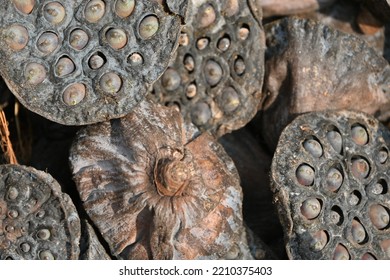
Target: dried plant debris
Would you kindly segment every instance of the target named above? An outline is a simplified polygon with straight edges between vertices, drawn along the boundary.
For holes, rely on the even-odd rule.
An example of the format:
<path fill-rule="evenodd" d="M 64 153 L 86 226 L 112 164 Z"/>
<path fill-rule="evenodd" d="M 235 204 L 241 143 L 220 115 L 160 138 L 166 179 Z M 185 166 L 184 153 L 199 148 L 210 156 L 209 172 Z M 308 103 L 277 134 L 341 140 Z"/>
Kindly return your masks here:
<path fill-rule="evenodd" d="M 324 8 L 332 5 L 336 0 L 262 0 L 261 4 L 263 11 L 263 16 L 266 18 L 274 16 L 281 16 L 292 15 L 300 13 L 305 13 L 315 11 L 321 8 Z"/>
<path fill-rule="evenodd" d="M 75 181 L 85 208 L 90 217 L 110 247 L 112 255 L 121 259 L 252 259 L 245 236 L 241 210 L 242 193 L 237 172 L 232 161 L 210 134 L 203 134 L 188 143 L 181 115 L 176 110 L 151 103 L 142 102 L 129 114 L 123 118 L 86 127 L 80 131 L 72 148 L 70 159 Z"/>
<path fill-rule="evenodd" d="M 270 149 L 274 149 L 282 129 L 296 116 L 306 112 L 339 109 L 351 109 L 363 111 L 376 116 L 381 120 L 385 120 L 389 117 L 390 97 L 390 67 L 387 61 L 373 50 L 361 39 L 330 28 L 314 21 L 295 18 L 287 18 L 267 25 L 266 30 L 267 35 L 266 72 L 263 90 L 266 97 L 262 114 L 258 126 Z"/>
<path fill-rule="evenodd" d="M 374 118 L 361 112 L 341 111 L 323 112 L 309 113 L 298 117 L 283 130 L 272 164 L 272 180 L 276 203 L 282 223 L 284 224 L 287 253 L 291 259 L 390 259 L 390 228 L 389 217 L 390 213 L 389 172 L 390 163 L 389 154 L 390 132 Z"/>
<path fill-rule="evenodd" d="M 85 220 L 84 223 L 84 232 L 85 236 L 83 241 L 84 241 L 85 250 L 80 253 L 80 259 L 87 260 L 111 260 L 110 256 L 109 256 L 100 242 L 93 228 L 89 223 L 89 222 Z"/>
<path fill-rule="evenodd" d="M 14 0 L 5 2 L 0 8 L 1 19 L 0 26 L 0 56 L 3 58 L 0 63 L 0 72 L 10 88 L 24 106 L 29 109 L 51 120 L 68 125 L 81 125 L 99 122 L 125 115 L 144 97 L 148 88 L 165 70 L 171 57 L 177 46 L 181 20 L 180 16 L 165 12 L 162 6 L 155 1 L 115 0 L 116 1 L 96 0 L 83 1 L 79 0 L 64 1 Z"/>
<path fill-rule="evenodd" d="M 74 259 L 78 259 L 79 253 L 80 227 L 80 221 L 74 205 L 68 195 L 61 192 L 59 184 L 47 173 L 31 168 L 18 165 L 1 165 L 0 171 L 0 259 L 38 259 L 45 260 L 60 259 L 65 260 Z"/>
<path fill-rule="evenodd" d="M 388 0 L 365 0 L 364 2 L 368 9 L 370 9 L 375 16 L 380 20 L 385 23 L 389 23 L 390 21 L 390 1 Z"/>
<path fill-rule="evenodd" d="M 254 0 L 248 1 L 231 0 L 227 1 L 205 0 L 196 1 L 192 0 L 189 4 L 187 20 L 181 34 L 180 43 L 176 57 L 162 76 L 154 85 L 152 92 L 153 99 L 164 105 L 173 106 L 182 112 L 186 122 L 192 122 L 203 131 L 209 131 L 215 135 L 220 136 L 226 133 L 244 126 L 255 114 L 261 101 L 261 89 L 263 80 L 264 46 L 265 39 L 261 23 L 261 13 Z"/>

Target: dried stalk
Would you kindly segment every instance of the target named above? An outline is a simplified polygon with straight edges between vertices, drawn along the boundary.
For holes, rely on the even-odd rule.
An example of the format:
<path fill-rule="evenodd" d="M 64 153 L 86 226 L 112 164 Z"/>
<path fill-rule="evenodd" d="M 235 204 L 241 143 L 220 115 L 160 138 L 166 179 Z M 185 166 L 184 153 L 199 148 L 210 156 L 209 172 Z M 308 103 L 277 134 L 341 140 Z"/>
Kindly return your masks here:
<path fill-rule="evenodd" d="M 7 120 L 3 110 L 0 110 L 0 145 L 3 152 L 8 163 L 13 164 L 17 164 L 17 160 L 15 154 L 13 150 L 11 141 L 9 137 L 10 133 L 9 132 Z"/>

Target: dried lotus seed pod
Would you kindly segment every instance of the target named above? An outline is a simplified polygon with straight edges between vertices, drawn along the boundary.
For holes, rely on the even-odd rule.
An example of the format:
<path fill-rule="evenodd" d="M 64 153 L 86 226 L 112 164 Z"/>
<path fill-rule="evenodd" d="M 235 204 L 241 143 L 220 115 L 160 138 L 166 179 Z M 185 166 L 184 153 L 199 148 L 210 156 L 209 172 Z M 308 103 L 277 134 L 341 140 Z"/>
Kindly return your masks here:
<path fill-rule="evenodd" d="M 282 132 L 272 163 L 271 182 L 280 220 L 284 228 L 287 253 L 290 259 L 360 259 L 369 257 L 375 259 L 390 259 L 386 251 L 381 244 L 390 239 L 390 193 L 388 187 L 390 180 L 389 173 L 390 161 L 378 157 L 379 151 L 389 153 L 390 131 L 372 116 L 361 112 L 340 110 L 342 111 L 326 111 L 303 114 L 294 119 Z M 301 184 L 296 171 L 302 166 L 309 166 L 313 168 L 314 176 L 312 184 Z M 336 130 L 342 139 L 341 152 L 334 148 L 327 133 Z M 306 148 L 305 144 L 310 139 L 315 139 L 321 146 L 322 153 L 319 157 Z M 362 133 L 357 133 L 356 128 Z"/>
<path fill-rule="evenodd" d="M 71 150 L 70 160 L 74 179 L 86 212 L 94 223 L 109 246 L 113 256 L 123 259 L 252 259 L 245 236 L 241 208 L 242 193 L 237 172 L 232 161 L 210 134 L 206 133 L 190 139 L 186 136 L 192 134 L 185 130 L 180 113 L 175 110 L 144 101 L 125 117 L 86 127 L 80 131 Z"/>
<path fill-rule="evenodd" d="M 361 39 L 341 32 L 314 21 L 295 18 L 288 18 L 268 24 L 266 28 L 267 39 L 266 64 L 266 73 L 263 90 L 267 95 L 261 118 L 255 122 L 255 130 L 264 136 L 265 141 L 270 149 L 274 150 L 282 129 L 299 114 L 315 111 L 348 109 L 362 111 L 377 116 L 381 120 L 387 120 L 390 104 L 390 67 L 387 61 L 372 49 Z"/>
<path fill-rule="evenodd" d="M 200 1 L 190 0 L 188 6 L 186 23 L 182 30 L 177 54 L 166 72 L 154 85 L 151 91 L 152 99 L 163 105 L 179 104 L 180 110 L 186 122 L 191 122 L 203 131 L 208 131 L 218 137 L 244 126 L 255 115 L 262 100 L 261 89 L 263 80 L 264 44 L 264 34 L 261 22 L 261 13 L 251 1 L 238 1 L 234 0 L 226 1 Z M 187 93 L 190 86 L 190 94 Z"/>
<path fill-rule="evenodd" d="M 132 0 L 88 0 L 24 1 L 4 1 L 0 7 L 0 56 L 3 60 L 0 64 L 0 73 L 16 97 L 28 109 L 52 121 L 67 125 L 84 125 L 108 120 L 126 115 L 143 99 L 149 88 L 161 75 L 167 67 L 177 47 L 181 26 L 187 5 L 183 2 L 177 8 L 178 15 L 153 0 L 136 1 Z M 36 76 L 32 83 L 25 74 L 28 66 L 33 64 L 45 69 L 44 78 Z M 120 78 L 120 82 L 111 79 L 114 85 L 108 86 L 105 74 L 114 72 Z M 72 90 L 72 99 L 68 90 L 76 88 L 81 90 L 76 93 Z M 41 68 L 29 70 L 42 73 Z"/>
<path fill-rule="evenodd" d="M 45 259 L 65 260 L 78 259 L 79 255 L 80 225 L 80 221 L 76 209 L 68 195 L 61 192 L 61 187 L 49 174 L 30 167 L 26 167 L 17 165 L 2 165 L 0 168 L 0 216 L 1 220 L 0 235 L 0 259 L 26 259 L 30 260 Z"/>

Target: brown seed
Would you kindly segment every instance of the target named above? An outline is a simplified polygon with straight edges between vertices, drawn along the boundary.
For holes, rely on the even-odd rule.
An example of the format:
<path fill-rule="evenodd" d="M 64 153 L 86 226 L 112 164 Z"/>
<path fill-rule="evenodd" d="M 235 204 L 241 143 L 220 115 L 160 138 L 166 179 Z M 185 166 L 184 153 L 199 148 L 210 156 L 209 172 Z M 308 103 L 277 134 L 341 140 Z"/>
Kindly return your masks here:
<path fill-rule="evenodd" d="M 192 98 L 196 96 L 197 92 L 197 88 L 195 84 L 190 84 L 187 88 L 186 92 L 186 96 L 189 98 Z"/>
<path fill-rule="evenodd" d="M 207 47 L 209 43 L 209 39 L 207 38 L 199 38 L 201 39 L 197 40 L 197 46 L 198 50 L 203 50 Z"/>
<path fill-rule="evenodd" d="M 359 158 L 357 159 L 352 160 L 351 171 L 354 176 L 359 179 L 364 179 L 368 177 L 370 171 L 370 167 L 368 162 L 365 159 Z"/>
<path fill-rule="evenodd" d="M 195 125 L 200 126 L 205 125 L 211 118 L 211 111 L 209 105 L 203 102 L 200 102 L 195 105 L 191 113 L 192 120 Z"/>
<path fill-rule="evenodd" d="M 50 238 L 51 234 L 49 230 L 47 229 L 42 229 L 38 231 L 37 236 L 39 239 L 44 240 L 48 240 Z"/>
<path fill-rule="evenodd" d="M 363 226 L 358 220 L 354 219 L 353 219 L 352 223 L 351 232 L 353 240 L 357 243 L 361 243 L 365 240 L 366 236 L 366 232 Z"/>
<path fill-rule="evenodd" d="M 122 80 L 119 75 L 113 72 L 108 72 L 101 77 L 100 82 L 100 86 L 104 92 L 113 94 L 118 93 L 122 86 Z"/>
<path fill-rule="evenodd" d="M 159 19 L 154 15 L 148 15 L 150 16 L 146 16 L 141 22 L 139 26 L 139 35 L 140 35 L 142 39 L 147 39 L 151 37 L 156 34 L 159 29 Z"/>
<path fill-rule="evenodd" d="M 368 134 L 366 130 L 363 126 L 359 125 L 355 125 L 351 130 L 351 137 L 354 142 L 358 145 L 360 145 L 362 146 L 368 143 Z"/>
<path fill-rule="evenodd" d="M 87 33 L 84 31 L 80 29 L 77 29 L 71 32 L 73 33 L 70 34 L 70 38 L 69 40 L 70 44 L 73 48 L 77 50 L 81 50 L 85 48 L 89 41 L 89 37 Z"/>
<path fill-rule="evenodd" d="M 16 8 L 16 9 L 25 14 L 29 14 L 31 13 L 33 9 L 35 4 L 35 0 L 12 0 Z"/>
<path fill-rule="evenodd" d="M 308 139 L 304 141 L 303 146 L 307 152 L 308 152 L 313 156 L 317 158 L 321 157 L 323 153 L 323 150 L 321 145 L 317 140 L 313 139 Z"/>
<path fill-rule="evenodd" d="M 313 168 L 310 166 L 306 164 L 303 164 L 299 166 L 296 171 L 296 176 L 298 181 L 301 185 L 308 186 L 312 185 L 314 181 L 315 172 Z"/>
<path fill-rule="evenodd" d="M 12 49 L 16 51 L 19 51 L 25 48 L 28 43 L 29 39 L 29 35 L 27 29 L 20 25 L 16 25 L 16 24 L 9 27 L 5 30 L 5 36 L 4 36 L 6 44 Z"/>
<path fill-rule="evenodd" d="M 312 237 L 313 238 L 310 244 L 310 248 L 314 251 L 320 251 L 325 247 L 328 242 L 328 237 L 325 231 L 324 230 L 320 230 L 313 234 Z"/>
<path fill-rule="evenodd" d="M 195 63 L 194 58 L 190 55 L 186 55 L 183 62 L 184 63 L 184 67 L 185 67 L 187 71 L 191 72 L 193 71 L 195 67 Z"/>
<path fill-rule="evenodd" d="M 236 59 L 234 63 L 234 70 L 236 73 L 236 74 L 240 76 L 244 74 L 246 69 L 246 66 L 244 60 L 240 57 Z"/>
<path fill-rule="evenodd" d="M 27 83 L 31 85 L 36 85 L 40 84 L 46 79 L 47 75 L 46 69 L 43 65 L 38 63 L 33 62 L 28 64 L 27 65 L 24 71 L 24 77 Z"/>
<path fill-rule="evenodd" d="M 41 251 L 39 254 L 39 258 L 42 260 L 54 260 L 54 257 L 52 253 L 48 250 L 43 250 L 45 251 Z"/>
<path fill-rule="evenodd" d="M 64 6 L 58 2 L 53 2 L 46 4 L 44 8 L 44 16 L 47 21 L 53 24 L 58 24 L 62 22 L 64 20 L 66 13 Z"/>
<path fill-rule="evenodd" d="M 208 60 L 204 68 L 205 77 L 208 84 L 212 86 L 216 86 L 221 80 L 223 76 L 223 72 L 222 68 L 216 61 L 212 60 Z"/>
<path fill-rule="evenodd" d="M 228 17 L 234 16 L 234 15 L 238 13 L 239 9 L 239 0 L 226 0 L 224 5 L 223 8 L 223 14 Z"/>
<path fill-rule="evenodd" d="M 311 220 L 315 218 L 320 214 L 321 210 L 321 204 L 319 200 L 315 198 L 309 198 L 303 202 L 300 208 L 300 210 L 303 216 L 307 218 L 309 220 Z"/>
<path fill-rule="evenodd" d="M 100 68 L 104 65 L 105 61 L 103 57 L 98 54 L 95 54 L 91 56 L 88 63 L 89 63 L 90 68 L 95 70 Z"/>
<path fill-rule="evenodd" d="M 238 34 L 238 38 L 243 41 L 247 40 L 249 36 L 250 32 L 249 28 L 245 27 L 241 27 L 239 30 Z"/>
<path fill-rule="evenodd" d="M 127 36 L 124 30 L 117 28 L 112 28 L 114 29 L 109 29 L 107 33 L 106 34 L 106 38 L 109 45 L 114 49 L 122 49 L 127 43 Z"/>
<path fill-rule="evenodd" d="M 375 204 L 371 206 L 369 210 L 369 216 L 372 223 L 376 228 L 381 230 L 382 229 L 386 228 L 389 224 L 390 220 L 389 214 L 385 207 L 382 207 L 384 206 L 377 204 Z"/>
<path fill-rule="evenodd" d="M 72 106 L 76 105 L 82 101 L 85 98 L 86 94 L 86 86 L 80 83 L 75 83 L 77 84 L 73 84 L 66 88 L 63 94 L 63 99 L 64 103 L 70 106 Z"/>
<path fill-rule="evenodd" d="M 59 43 L 59 39 L 57 35 L 55 33 L 49 32 L 44 32 L 39 38 L 37 42 L 37 46 L 40 51 L 46 54 L 50 54 L 51 53 L 57 48 Z"/>
<path fill-rule="evenodd" d="M 387 258 L 390 258 L 390 239 L 386 239 L 386 240 L 381 241 L 380 245 L 386 255 Z"/>
<path fill-rule="evenodd" d="M 128 63 L 132 66 L 134 67 L 137 66 L 142 65 L 144 62 L 144 60 L 141 54 L 137 53 L 134 53 L 130 55 L 128 59 Z"/>
<path fill-rule="evenodd" d="M 134 10 L 135 4 L 135 0 L 117 0 L 115 4 L 115 12 L 119 17 L 124 18 L 125 18 L 131 15 Z"/>
<path fill-rule="evenodd" d="M 162 84 L 165 89 L 169 91 L 173 91 L 179 88 L 179 87 L 181 83 L 181 78 L 178 72 L 172 68 L 168 68 L 165 72 L 162 77 Z"/>
<path fill-rule="evenodd" d="M 223 38 L 221 38 L 218 42 L 218 49 L 224 52 L 228 50 L 230 46 L 231 43 L 229 38 L 225 37 Z"/>
<path fill-rule="evenodd" d="M 209 4 L 208 4 L 204 6 L 199 10 L 199 17 L 198 24 L 200 28 L 205 28 L 209 26 L 214 23 L 216 19 L 216 15 L 215 10 L 213 6 Z"/>
<path fill-rule="evenodd" d="M 62 77 L 67 75 L 73 73 L 75 69 L 75 65 L 71 59 L 67 57 L 63 57 L 59 59 L 55 67 L 55 73 L 58 77 Z"/>
<path fill-rule="evenodd" d="M 226 113 L 231 113 L 235 111 L 239 106 L 240 104 L 240 100 L 239 96 L 237 92 L 234 88 L 230 87 L 228 87 L 223 90 L 223 92 L 221 98 L 222 107 Z"/>
<path fill-rule="evenodd" d="M 337 169 L 333 167 L 328 171 L 328 173 L 326 179 L 326 186 L 325 184 L 326 189 L 332 192 L 336 192 L 341 186 L 343 182 L 343 176 L 341 172 Z"/>
<path fill-rule="evenodd" d="M 105 5 L 104 1 L 100 0 L 91 0 L 86 6 L 84 12 L 85 18 L 88 22 L 92 23 L 96 23 L 97 22 L 104 16 L 105 10 Z"/>
<path fill-rule="evenodd" d="M 334 252 L 333 259 L 334 260 L 349 260 L 350 258 L 349 252 L 348 251 L 345 246 L 344 246 L 341 244 L 337 244 L 337 245 Z"/>
<path fill-rule="evenodd" d="M 342 137 L 340 133 L 336 131 L 329 131 L 327 134 L 327 138 L 329 142 L 333 148 L 337 153 L 341 153 L 342 151 L 342 143 L 343 145 Z"/>
<path fill-rule="evenodd" d="M 375 256 L 370 253 L 365 253 L 361 258 L 361 260 L 376 260 Z"/>

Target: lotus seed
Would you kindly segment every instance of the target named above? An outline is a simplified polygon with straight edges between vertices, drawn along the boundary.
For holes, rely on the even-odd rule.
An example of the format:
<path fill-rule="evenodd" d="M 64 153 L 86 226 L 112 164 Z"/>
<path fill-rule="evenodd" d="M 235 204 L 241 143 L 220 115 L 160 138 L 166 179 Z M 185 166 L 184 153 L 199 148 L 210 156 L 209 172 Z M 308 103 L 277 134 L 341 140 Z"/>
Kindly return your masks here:
<path fill-rule="evenodd" d="M 383 240 L 380 244 L 381 247 L 386 255 L 387 258 L 390 258 L 390 239 L 385 239 L 387 240 Z"/>
<path fill-rule="evenodd" d="M 328 242 L 328 237 L 325 231 L 324 230 L 320 230 L 312 235 L 312 239 L 313 238 L 310 244 L 310 248 L 314 251 L 320 251 L 325 247 Z"/>
<path fill-rule="evenodd" d="M 209 26 L 215 22 L 216 18 L 216 13 L 212 5 L 207 4 L 200 10 L 199 14 L 200 18 L 199 17 L 198 23 L 200 28 L 205 28 Z"/>
<path fill-rule="evenodd" d="M 165 89 L 169 91 L 173 91 L 179 88 L 179 87 L 181 83 L 181 78 L 178 72 L 172 68 L 168 68 L 165 72 L 162 77 L 162 84 Z"/>
<path fill-rule="evenodd" d="M 195 125 L 200 126 L 204 125 L 210 120 L 211 116 L 211 111 L 209 105 L 203 102 L 199 102 L 201 103 L 197 103 L 194 107 L 191 114 L 192 119 Z"/>
<path fill-rule="evenodd" d="M 351 230 L 353 240 L 357 243 L 361 243 L 365 240 L 366 236 L 366 232 L 363 226 L 360 222 L 353 218 Z"/>
<path fill-rule="evenodd" d="M 304 164 L 302 165 L 301 165 L 297 168 L 296 175 L 298 181 L 301 185 L 308 186 L 312 185 L 314 181 L 315 172 L 313 168 L 311 166 Z"/>
<path fill-rule="evenodd" d="M 27 65 L 24 71 L 24 77 L 27 83 L 33 85 L 37 85 L 42 83 L 46 78 L 47 74 L 46 70 L 44 66 L 38 63 L 33 62 L 28 64 Z"/>
<path fill-rule="evenodd" d="M 361 258 L 361 260 L 376 260 L 376 259 L 373 255 L 369 253 L 365 253 Z"/>
<path fill-rule="evenodd" d="M 377 204 L 375 204 L 371 206 L 369 210 L 369 216 L 372 223 L 376 228 L 381 230 L 385 228 L 389 225 L 390 217 L 389 219 L 389 214 L 385 207 L 382 207 L 384 206 Z"/>
<path fill-rule="evenodd" d="M 384 190 L 383 185 L 380 183 L 376 183 L 372 185 L 367 187 L 367 191 L 375 195 L 377 195 L 381 194 Z"/>
<path fill-rule="evenodd" d="M 187 46 L 188 45 L 190 40 L 189 41 L 189 37 L 188 34 L 184 33 L 181 33 L 179 39 L 179 45 L 183 46 Z"/>
<path fill-rule="evenodd" d="M 85 85 L 80 83 L 75 83 L 77 84 L 73 84 L 66 88 L 63 94 L 63 99 L 64 103 L 70 106 L 72 106 L 76 105 L 82 101 L 85 98 L 86 94 L 86 89 Z"/>
<path fill-rule="evenodd" d="M 81 50 L 85 48 L 88 43 L 89 39 L 89 37 L 87 33 L 85 31 L 80 29 L 77 29 L 71 32 L 73 33 L 70 34 L 70 38 L 69 40 L 70 44 L 73 48 L 77 50 Z"/>
<path fill-rule="evenodd" d="M 133 67 L 142 65 L 144 63 L 143 56 L 142 58 L 141 54 L 138 53 L 134 53 L 130 55 L 128 59 L 128 63 L 132 66 L 133 66 Z"/>
<path fill-rule="evenodd" d="M 337 245 L 334 252 L 333 259 L 334 260 L 349 260 L 350 258 L 350 256 L 348 250 L 341 244 L 337 244 Z"/>
<path fill-rule="evenodd" d="M 240 76 L 244 74 L 246 69 L 246 66 L 244 61 L 240 56 L 239 59 L 238 57 L 234 63 L 234 70 L 238 76 Z"/>
<path fill-rule="evenodd" d="M 342 221 L 341 219 L 341 215 L 336 211 L 332 209 L 330 213 L 330 219 L 333 224 L 340 225 Z"/>
<path fill-rule="evenodd" d="M 223 13 L 226 17 L 230 17 L 233 16 L 238 13 L 239 9 L 239 0 L 227 0 L 225 3 L 223 11 Z"/>
<path fill-rule="evenodd" d="M 209 39 L 207 38 L 200 38 L 197 42 L 197 46 L 198 50 L 203 50 L 207 47 L 209 43 Z"/>
<path fill-rule="evenodd" d="M 235 111 L 239 106 L 240 104 L 240 100 L 239 96 L 237 92 L 234 88 L 230 87 L 226 87 L 228 88 L 225 88 L 222 94 L 221 101 L 223 108 L 226 113 L 231 113 Z"/>
<path fill-rule="evenodd" d="M 115 74 L 117 73 L 110 72 L 103 75 L 100 80 L 100 86 L 104 92 L 113 94 L 118 93 L 122 86 L 122 80 L 119 75 Z"/>
<path fill-rule="evenodd" d="M 114 49 L 119 50 L 117 49 L 122 49 L 127 43 L 127 36 L 124 30 L 117 28 L 113 29 L 109 29 L 107 33 L 106 34 L 106 38 L 109 45 Z"/>
<path fill-rule="evenodd" d="M 51 235 L 49 230 L 47 229 L 42 229 L 38 231 L 37 236 L 39 239 L 43 240 L 47 240 L 49 239 Z"/>
<path fill-rule="evenodd" d="M 313 156 L 317 158 L 319 158 L 322 156 L 323 152 L 322 146 L 321 145 L 317 140 L 313 139 L 309 139 L 304 141 L 303 146 L 307 152 L 308 152 Z"/>
<path fill-rule="evenodd" d="M 154 15 L 148 15 L 150 16 L 146 16 L 141 22 L 139 28 L 139 33 L 142 39 L 147 39 L 151 37 L 156 34 L 159 28 L 159 19 Z"/>
<path fill-rule="evenodd" d="M 360 199 L 356 192 L 354 192 L 350 194 L 348 198 L 348 203 L 352 206 L 358 205 L 360 201 Z"/>
<path fill-rule="evenodd" d="M 44 10 L 44 16 L 47 21 L 53 24 L 57 24 L 61 23 L 64 19 L 66 14 L 65 7 L 64 9 L 63 5 L 58 2 L 52 2 L 45 5 Z"/>
<path fill-rule="evenodd" d="M 221 38 L 218 42 L 218 49 L 224 52 L 228 50 L 230 46 L 231 43 L 229 38 L 225 37 L 223 38 Z"/>
<path fill-rule="evenodd" d="M 195 67 L 195 63 L 194 58 L 190 55 L 186 55 L 184 59 L 184 67 L 185 67 L 187 71 L 191 72 L 193 71 Z"/>
<path fill-rule="evenodd" d="M 62 77 L 67 75 L 73 73 L 75 69 L 75 66 L 73 62 L 70 58 L 66 57 L 63 57 L 59 59 L 55 67 L 55 73 L 58 77 Z"/>
<path fill-rule="evenodd" d="M 192 98 L 196 96 L 197 92 L 197 88 L 195 84 L 190 84 L 187 88 L 186 92 L 186 96 L 189 98 Z"/>
<path fill-rule="evenodd" d="M 379 151 L 378 156 L 378 161 L 382 164 L 383 164 L 387 161 L 388 157 L 388 151 L 385 149 L 383 148 Z"/>
<path fill-rule="evenodd" d="M 207 82 L 210 86 L 216 86 L 221 80 L 223 76 L 223 71 L 221 67 L 218 63 L 213 60 L 208 60 L 204 68 L 205 77 Z"/>
<path fill-rule="evenodd" d="M 309 220 L 311 220 L 315 218 L 320 214 L 321 210 L 321 205 L 319 200 L 315 198 L 309 198 L 303 202 L 300 208 L 302 215 L 308 219 Z"/>
<path fill-rule="evenodd" d="M 105 3 L 101 0 L 92 0 L 87 4 L 84 12 L 86 20 L 91 23 L 95 23 L 99 21 L 104 15 L 105 11 Z"/>
<path fill-rule="evenodd" d="M 102 58 L 99 54 L 95 54 L 94 56 L 93 54 L 89 60 L 89 64 L 90 68 L 95 70 L 100 68 L 104 65 L 105 61 L 103 57 Z"/>
<path fill-rule="evenodd" d="M 5 34 L 5 41 L 10 48 L 16 51 L 19 51 L 25 48 L 28 42 L 29 38 L 28 32 L 26 28 L 20 25 L 13 25 L 6 29 Z"/>
<path fill-rule="evenodd" d="M 18 211 L 14 210 L 10 210 L 8 213 L 8 216 L 13 219 L 18 217 L 19 215 Z"/>
<path fill-rule="evenodd" d="M 368 134 L 365 128 L 360 125 L 357 125 L 353 127 L 351 131 L 351 137 L 354 142 L 358 145 L 360 145 L 362 146 L 368 143 Z"/>
<path fill-rule="evenodd" d="M 35 0 L 13 0 L 14 6 L 15 4 L 16 9 L 25 14 L 29 14 L 31 13 L 33 9 L 35 4 Z"/>
<path fill-rule="evenodd" d="M 129 16 L 133 13 L 135 5 L 135 0 L 117 0 L 115 4 L 115 12 L 119 17 L 124 18 L 128 17 Z"/>
<path fill-rule="evenodd" d="M 50 54 L 51 53 L 57 48 L 59 43 L 59 39 L 57 35 L 55 33 L 49 32 L 44 32 L 39 38 L 37 44 L 38 49 L 42 52 L 46 54 Z"/>
<path fill-rule="evenodd" d="M 7 194 L 8 199 L 13 200 L 15 200 L 18 196 L 19 192 L 18 191 L 15 187 L 10 187 L 8 191 L 8 196 Z"/>
<path fill-rule="evenodd" d="M 335 151 L 340 154 L 342 151 L 342 137 L 340 133 L 336 131 L 329 131 L 327 134 L 327 138 L 329 142 Z"/>
<path fill-rule="evenodd" d="M 328 173 L 326 179 L 326 186 L 325 184 L 326 189 L 332 192 L 336 192 L 341 186 L 343 182 L 343 176 L 341 172 L 337 169 L 333 167 L 328 171 Z"/>
<path fill-rule="evenodd" d="M 29 252 L 31 248 L 31 246 L 26 242 L 20 244 L 20 249 L 25 253 Z"/>
<path fill-rule="evenodd" d="M 44 250 L 46 251 L 41 251 L 39 254 L 40 259 L 43 260 L 54 260 L 54 256 L 53 255 L 49 250 Z"/>
<path fill-rule="evenodd" d="M 249 36 L 250 32 L 250 30 L 246 27 L 241 27 L 239 30 L 238 34 L 238 38 L 243 41 L 247 40 Z"/>
<path fill-rule="evenodd" d="M 352 162 L 351 171 L 354 176 L 359 179 L 363 179 L 367 178 L 370 170 L 370 167 L 368 163 L 365 159 L 359 158 L 352 160 Z"/>

